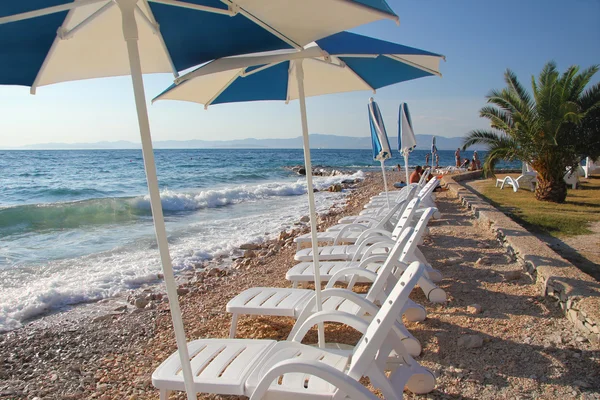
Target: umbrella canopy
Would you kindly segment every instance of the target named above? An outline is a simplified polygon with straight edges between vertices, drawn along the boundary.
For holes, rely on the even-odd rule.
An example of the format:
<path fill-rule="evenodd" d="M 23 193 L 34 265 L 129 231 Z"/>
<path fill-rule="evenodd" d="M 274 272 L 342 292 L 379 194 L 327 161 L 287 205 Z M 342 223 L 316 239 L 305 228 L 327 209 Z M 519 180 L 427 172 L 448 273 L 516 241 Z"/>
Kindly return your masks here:
<path fill-rule="evenodd" d="M 371 132 L 373 155 L 374 160 L 380 161 L 384 161 L 392 157 L 391 152 L 390 145 L 381 113 L 377 104 L 371 97 L 368 106 L 369 116 L 369 120 Z"/>
<path fill-rule="evenodd" d="M 391 152 L 388 138 L 382 116 L 377 104 L 371 97 L 368 105 L 369 115 L 369 119 L 371 134 L 373 154 L 374 160 L 380 161 L 386 194 L 386 198 L 389 209 L 390 204 L 389 203 L 387 182 L 384 164 L 385 160 L 391 158 Z"/>
<path fill-rule="evenodd" d="M 153 101 L 166 99 L 196 102 L 207 106 L 215 104 L 246 101 L 277 100 L 288 101 L 299 98 L 295 62 L 302 61 L 306 96 L 312 96 L 361 90 L 369 90 L 373 92 L 382 87 L 401 82 L 434 75 L 441 76 L 438 65 L 443 56 L 423 50 L 347 32 L 341 32 L 310 44 L 301 51 L 281 51 L 265 54 L 223 58 L 208 63 L 175 80 L 174 84 L 156 97 Z"/>
<path fill-rule="evenodd" d="M 384 18 L 398 19 L 384 0 L 307 0 L 300 2 L 293 0 L 279 0 L 269 5 L 257 0 L 184 0 L 36 0 L 32 1 L 3 1 L 0 5 L 0 53 L 4 61 L 0 65 L 0 84 L 32 86 L 32 91 L 38 86 L 65 81 L 131 74 L 127 48 L 121 29 L 124 18 L 131 29 L 129 34 L 138 40 L 143 73 L 176 72 L 216 58 L 239 54 L 288 48 L 299 48 L 315 40 L 352 27 Z"/>
<path fill-rule="evenodd" d="M 404 156 L 405 165 L 406 183 L 409 184 L 409 178 L 408 161 L 409 153 L 415 148 L 417 144 L 407 103 L 401 103 L 399 109 L 398 127 L 399 132 L 398 137 L 398 146 L 400 153 Z"/>
<path fill-rule="evenodd" d="M 279 0 L 275 2 L 248 0 L 32 0 L 0 2 L 0 84 L 30 86 L 33 94 L 38 86 L 66 81 L 131 74 L 141 139 L 144 162 L 156 234 L 188 400 L 196 398 L 192 373 L 173 274 L 160 198 L 142 77 L 142 73 L 171 72 L 176 76 L 178 71 L 208 60 L 231 55 L 288 48 L 298 49 L 312 41 L 347 28 L 382 19 L 398 19 L 384 0 Z"/>
<path fill-rule="evenodd" d="M 308 192 L 314 264 L 315 282 L 320 282 L 315 211 L 305 97 L 311 96 L 360 90 L 375 90 L 395 83 L 432 75 L 439 75 L 439 63 L 443 56 L 422 50 L 346 32 L 342 32 L 317 41 L 300 51 L 282 51 L 218 59 L 202 66 L 175 80 L 173 84 L 152 101 L 168 99 L 189 101 L 204 104 L 205 108 L 212 104 L 267 100 L 284 100 L 300 99 L 300 104 L 304 153 Z M 320 285 L 315 285 L 317 309 L 321 309 Z M 322 330 L 320 330 L 319 343 L 323 344 Z"/>

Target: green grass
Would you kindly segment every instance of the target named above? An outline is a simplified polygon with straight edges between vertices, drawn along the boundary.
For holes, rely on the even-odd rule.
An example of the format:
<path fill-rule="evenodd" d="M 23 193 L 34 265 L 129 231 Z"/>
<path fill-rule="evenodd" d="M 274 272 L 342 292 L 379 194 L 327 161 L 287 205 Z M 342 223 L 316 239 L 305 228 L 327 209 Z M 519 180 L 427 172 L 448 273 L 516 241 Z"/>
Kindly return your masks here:
<path fill-rule="evenodd" d="M 580 189 L 574 190 L 569 189 L 566 203 L 560 204 L 537 201 L 532 191 L 520 189 L 516 194 L 511 188 L 500 189 L 495 186 L 495 179 L 489 179 L 477 184 L 478 190 L 495 206 L 531 231 L 548 234 L 557 237 L 565 237 L 592 233 L 588 228 L 591 222 L 600 221 L 600 176 L 596 175 L 586 179 L 582 179 Z"/>

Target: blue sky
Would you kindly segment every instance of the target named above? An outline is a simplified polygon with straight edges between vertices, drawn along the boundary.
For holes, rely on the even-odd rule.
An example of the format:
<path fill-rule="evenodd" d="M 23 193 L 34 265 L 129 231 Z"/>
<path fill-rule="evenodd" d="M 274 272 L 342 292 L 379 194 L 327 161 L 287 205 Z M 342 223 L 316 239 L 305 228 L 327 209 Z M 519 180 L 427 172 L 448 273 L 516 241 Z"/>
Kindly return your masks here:
<path fill-rule="evenodd" d="M 600 0 L 574 0 L 570 2 L 551 0 L 507 0 L 500 2 L 473 0 L 388 0 L 389 4 L 400 17 L 400 27 L 388 20 L 356 28 L 355 32 L 443 54 L 448 58 L 441 68 L 443 78 L 429 77 L 382 89 L 374 96 L 380 106 L 390 135 L 396 135 L 397 108 L 400 102 L 409 102 L 416 133 L 449 136 L 462 136 L 471 129 L 486 127 L 486 122 L 478 117 L 478 110 L 485 102 L 485 96 L 490 89 L 503 87 L 503 71 L 511 67 L 525 84 L 550 60 L 555 60 L 562 71 L 572 63 L 585 67 L 600 63 Z M 0 87 L 0 148 L 50 142 L 64 142 L 68 143 L 124 140 L 140 142 L 130 77 L 64 83 L 40 88 L 35 96 L 30 95 L 27 87 Z M 261 102 L 212 106 L 206 111 L 198 104 L 162 100 L 149 107 L 153 140 L 272 138 L 289 138 L 301 135 L 298 103 Z M 366 105 L 371 92 L 356 92 L 308 99 L 309 132 L 354 136 L 369 135 Z M 148 101 L 171 83 L 172 75 L 163 74 L 145 77 Z M 600 81 L 599 73 L 593 82 Z"/>

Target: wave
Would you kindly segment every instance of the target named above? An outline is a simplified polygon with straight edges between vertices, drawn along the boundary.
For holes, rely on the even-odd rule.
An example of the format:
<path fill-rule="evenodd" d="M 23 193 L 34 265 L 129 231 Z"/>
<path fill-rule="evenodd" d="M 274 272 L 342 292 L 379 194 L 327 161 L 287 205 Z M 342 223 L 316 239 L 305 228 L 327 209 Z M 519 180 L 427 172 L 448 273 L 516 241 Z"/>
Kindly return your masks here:
<path fill-rule="evenodd" d="M 17 233 L 21 234 L 36 231 L 40 231 L 64 229 L 74 229 L 88 225 L 98 225 L 124 223 L 134 220 L 145 214 L 150 215 L 147 211 L 138 209 L 133 206 L 131 198 L 105 198 L 63 203 L 39 204 L 10 207 L 0 209 L 0 237 Z"/>
<path fill-rule="evenodd" d="M 75 229 L 88 226 L 128 223 L 150 215 L 150 200 L 148 195 L 141 197 L 123 197 L 103 198 L 70 202 L 28 205 L 0 208 L 0 237 L 16 234 L 54 230 Z M 300 179 L 295 182 L 272 182 L 255 185 L 247 185 L 197 192 L 181 192 L 165 190 L 160 193 L 164 213 L 190 211 L 220 207 L 246 202 L 252 202 L 273 197 L 294 196 L 306 194 L 306 183 L 304 179 Z M 329 186 L 347 179 L 362 179 L 365 175 L 360 171 L 352 175 L 343 175 L 331 177 L 315 177 L 314 184 L 318 190 L 324 190 Z"/>

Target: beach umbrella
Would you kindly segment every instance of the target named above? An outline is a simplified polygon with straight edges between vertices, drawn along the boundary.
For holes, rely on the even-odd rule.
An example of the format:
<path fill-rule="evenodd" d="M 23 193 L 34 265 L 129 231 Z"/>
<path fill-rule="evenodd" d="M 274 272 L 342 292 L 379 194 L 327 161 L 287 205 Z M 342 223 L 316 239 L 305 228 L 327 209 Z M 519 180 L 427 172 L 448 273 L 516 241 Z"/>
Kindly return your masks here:
<path fill-rule="evenodd" d="M 432 137 L 431 154 L 431 166 L 433 171 L 433 167 L 436 154 L 438 150 L 437 151 L 436 142 L 436 137 L 434 136 Z"/>
<path fill-rule="evenodd" d="M 384 162 L 391 157 L 391 152 L 388 138 L 382 116 L 377 104 L 371 96 L 368 106 L 369 114 L 369 119 L 371 134 L 373 154 L 374 161 L 380 161 L 384 183 L 388 208 L 390 207 L 389 200 L 387 182 L 385 171 Z"/>
<path fill-rule="evenodd" d="M 174 83 L 153 100 L 182 100 L 200 103 L 206 106 L 225 103 L 268 100 L 280 100 L 288 102 L 293 99 L 299 99 L 310 216 L 315 282 L 321 282 L 319 268 L 316 221 L 305 97 L 360 90 L 376 91 L 376 89 L 400 82 L 433 75 L 440 76 L 439 63 L 443 56 L 422 50 L 347 32 L 341 32 L 319 40 L 300 51 L 281 51 L 265 54 L 222 58 L 206 64 L 176 79 Z M 321 287 L 315 284 L 317 310 L 321 310 Z M 324 345 L 323 330 L 319 328 L 319 344 Z"/>
<path fill-rule="evenodd" d="M 409 184 L 409 167 L 408 162 L 409 154 L 416 146 L 416 138 L 413 130 L 411 117 L 406 103 L 401 103 L 399 109 L 399 116 L 398 121 L 399 131 L 398 138 L 399 150 L 404 158 L 405 165 L 406 183 Z"/>
<path fill-rule="evenodd" d="M 0 1 L 0 84 L 30 86 L 32 94 L 41 86 L 66 81 L 124 75 L 131 75 L 137 112 L 145 168 L 155 229 L 183 372 L 188 399 L 195 398 L 191 369 L 172 268 L 161 205 L 142 78 L 142 73 L 177 72 L 211 59 L 239 54 L 280 49 L 302 49 L 303 45 L 336 32 L 377 20 L 398 18 L 383 0 L 279 0 L 272 2 L 253 0 L 45 0 L 14 1 Z"/>

